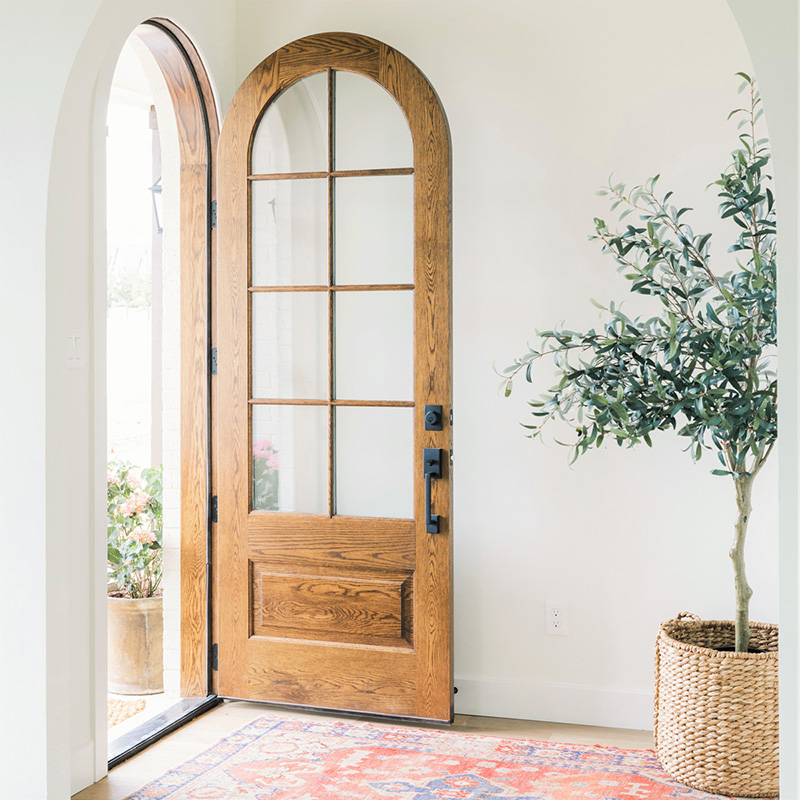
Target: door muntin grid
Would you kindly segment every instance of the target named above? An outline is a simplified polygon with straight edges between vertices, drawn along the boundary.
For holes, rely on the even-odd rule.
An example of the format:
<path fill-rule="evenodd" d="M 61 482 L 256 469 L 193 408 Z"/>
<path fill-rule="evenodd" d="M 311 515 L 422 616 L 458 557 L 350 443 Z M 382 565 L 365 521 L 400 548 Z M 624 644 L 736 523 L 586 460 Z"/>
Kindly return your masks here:
<path fill-rule="evenodd" d="M 250 372 L 251 510 L 373 517 L 413 518 L 414 301 L 413 154 L 410 131 L 400 107 L 384 88 L 362 75 L 328 70 L 295 82 L 270 103 L 256 129 L 249 176 L 250 242 Z M 326 146 L 326 163 L 320 163 L 320 142 Z M 319 441 L 323 417 L 327 428 L 323 443 Z M 307 430 L 315 430 L 316 443 L 311 445 Z M 274 140 L 275 156 L 269 156 L 269 139 Z M 297 133 L 302 125 L 311 126 L 311 132 Z M 275 165 L 275 172 L 254 172 Z M 325 80 L 324 115 L 321 88 Z"/>

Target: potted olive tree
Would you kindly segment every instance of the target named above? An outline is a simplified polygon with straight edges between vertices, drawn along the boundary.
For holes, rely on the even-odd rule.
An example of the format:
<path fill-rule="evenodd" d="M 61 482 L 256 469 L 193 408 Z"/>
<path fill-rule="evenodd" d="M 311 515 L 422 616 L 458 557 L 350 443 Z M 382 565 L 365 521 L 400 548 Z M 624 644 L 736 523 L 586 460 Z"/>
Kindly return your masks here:
<path fill-rule="evenodd" d="M 140 472 L 126 462 L 113 461 L 108 464 L 107 486 L 108 502 L 108 535 L 107 546 L 109 590 L 108 597 L 108 622 L 109 690 L 114 693 L 134 695 L 155 694 L 163 691 L 163 603 L 160 587 L 163 571 L 163 544 L 162 467 L 144 468 Z"/>
<path fill-rule="evenodd" d="M 545 356 L 556 363 L 558 382 L 530 404 L 536 422 L 525 426 L 535 439 L 553 417 L 569 421 L 577 433 L 569 445 L 572 461 L 608 440 L 631 447 L 643 443 L 651 447 L 653 433 L 668 429 L 688 439 L 688 452 L 695 462 L 709 452 L 719 461 L 713 473 L 732 481 L 737 509 L 732 557 L 736 601 L 734 622 L 705 622 L 688 614 L 663 625 L 657 643 L 655 736 L 658 756 L 671 776 L 704 791 L 750 796 L 774 795 L 778 792 L 777 627 L 749 622 L 750 588 L 746 579 L 744 551 L 753 483 L 773 450 L 777 435 L 776 316 L 776 231 L 774 199 L 770 187 L 768 142 L 756 134 L 762 111 L 755 80 L 740 72 L 749 102 L 729 115 L 739 120 L 739 138 L 730 165 L 714 183 L 720 199 L 719 214 L 733 225 L 733 269 L 723 274 L 711 266 L 711 234 L 694 234 L 687 221 L 690 209 L 676 206 L 671 194 L 657 189 L 658 176 L 632 188 L 610 182 L 601 192 L 626 223 L 613 230 L 603 219 L 594 219 L 595 238 L 615 261 L 632 292 L 654 298 L 654 316 L 631 318 L 612 302 L 605 308 L 602 328 L 581 332 L 558 328 L 537 333 L 537 343 L 503 372 L 505 395 L 519 374 L 532 382 L 534 365 Z"/>

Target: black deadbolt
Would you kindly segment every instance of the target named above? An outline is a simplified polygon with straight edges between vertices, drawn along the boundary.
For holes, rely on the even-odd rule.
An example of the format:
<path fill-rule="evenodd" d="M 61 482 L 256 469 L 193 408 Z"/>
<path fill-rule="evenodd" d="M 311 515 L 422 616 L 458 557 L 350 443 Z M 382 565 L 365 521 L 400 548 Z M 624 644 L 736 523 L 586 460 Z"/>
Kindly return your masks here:
<path fill-rule="evenodd" d="M 426 405 L 424 410 L 425 430 L 434 431 L 438 431 L 443 429 L 442 424 L 442 406 L 438 405 Z"/>

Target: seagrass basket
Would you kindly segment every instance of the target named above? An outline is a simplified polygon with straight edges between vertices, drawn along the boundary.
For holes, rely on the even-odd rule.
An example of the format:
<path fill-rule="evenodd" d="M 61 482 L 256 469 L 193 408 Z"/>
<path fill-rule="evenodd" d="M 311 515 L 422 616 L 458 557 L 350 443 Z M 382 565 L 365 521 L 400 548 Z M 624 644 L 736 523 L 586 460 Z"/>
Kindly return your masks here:
<path fill-rule="evenodd" d="M 743 797 L 775 797 L 779 790 L 778 713 L 778 627 L 771 624 L 751 623 L 751 648 L 764 652 L 732 653 L 735 640 L 733 621 L 702 621 L 695 615 L 684 613 L 661 626 L 656 645 L 654 734 L 657 755 L 663 767 L 674 780 L 705 792 Z"/>

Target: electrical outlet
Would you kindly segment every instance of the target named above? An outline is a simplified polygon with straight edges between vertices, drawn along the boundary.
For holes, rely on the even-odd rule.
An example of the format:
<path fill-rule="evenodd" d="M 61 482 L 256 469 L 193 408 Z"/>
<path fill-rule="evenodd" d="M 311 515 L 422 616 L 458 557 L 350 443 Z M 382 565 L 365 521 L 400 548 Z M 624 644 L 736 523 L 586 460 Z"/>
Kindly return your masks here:
<path fill-rule="evenodd" d="M 567 604 L 562 602 L 546 601 L 545 633 L 551 635 L 568 635 L 568 627 Z"/>

